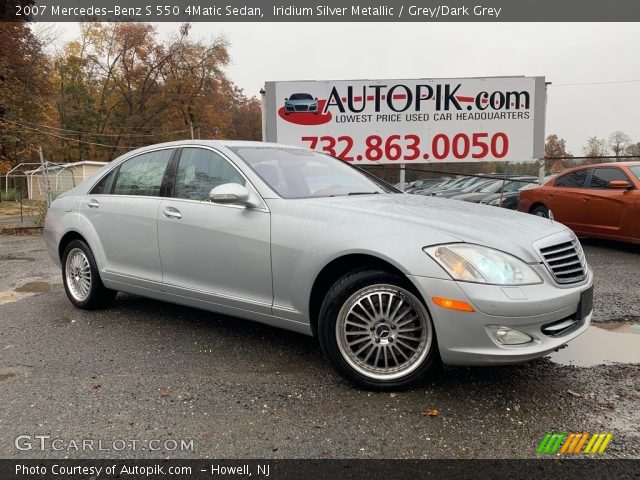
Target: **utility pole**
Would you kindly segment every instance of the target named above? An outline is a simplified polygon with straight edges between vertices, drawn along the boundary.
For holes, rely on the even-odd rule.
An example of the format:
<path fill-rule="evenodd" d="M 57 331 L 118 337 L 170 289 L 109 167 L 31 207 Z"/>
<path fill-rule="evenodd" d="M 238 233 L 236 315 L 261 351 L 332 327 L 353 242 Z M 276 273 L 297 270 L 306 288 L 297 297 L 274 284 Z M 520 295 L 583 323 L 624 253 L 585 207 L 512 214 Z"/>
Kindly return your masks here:
<path fill-rule="evenodd" d="M 39 151 L 41 166 L 43 170 L 43 178 L 45 190 L 45 201 L 48 209 L 50 205 L 49 186 L 46 164 L 43 153 L 43 149 L 41 145 L 39 147 Z"/>

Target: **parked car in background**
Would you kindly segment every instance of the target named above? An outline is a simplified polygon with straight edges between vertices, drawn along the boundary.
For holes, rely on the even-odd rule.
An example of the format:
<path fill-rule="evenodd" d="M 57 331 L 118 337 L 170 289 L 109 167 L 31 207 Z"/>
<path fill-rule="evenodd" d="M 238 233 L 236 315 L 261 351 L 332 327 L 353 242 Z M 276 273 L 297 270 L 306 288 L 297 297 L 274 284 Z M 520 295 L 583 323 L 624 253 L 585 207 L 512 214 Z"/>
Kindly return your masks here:
<path fill-rule="evenodd" d="M 433 193 L 445 190 L 450 188 L 454 188 L 464 183 L 469 180 L 469 177 L 460 177 L 446 180 L 445 180 L 435 184 L 433 186 L 423 189 L 410 192 L 415 194 L 428 196 Z"/>
<path fill-rule="evenodd" d="M 520 192 L 519 210 L 543 217 L 550 217 L 551 213 L 554 219 L 568 226 L 579 236 L 594 237 L 634 243 L 640 243 L 640 162 L 620 162 L 576 167 L 568 170 L 539 187 Z"/>
<path fill-rule="evenodd" d="M 508 192 L 493 194 L 487 197 L 480 202 L 479 203 L 492 206 L 495 206 L 511 210 L 517 210 L 518 207 L 520 191 L 513 192 Z"/>
<path fill-rule="evenodd" d="M 445 181 L 451 179 L 448 177 L 441 178 L 434 178 L 436 179 L 431 178 L 419 179 L 415 181 L 408 185 L 405 189 L 405 193 L 412 193 L 418 190 L 423 190 L 432 187 Z"/>
<path fill-rule="evenodd" d="M 492 206 L 496 206 L 512 210 L 517 210 L 519 201 L 520 191 L 538 187 L 540 185 L 537 183 L 528 183 L 526 184 L 516 191 L 497 193 L 484 198 L 480 203 Z M 550 179 L 555 175 L 551 175 L 543 178 L 542 184 L 546 183 Z"/>
<path fill-rule="evenodd" d="M 562 346 L 588 329 L 592 316 L 593 274 L 574 234 L 559 222 L 480 205 L 404 194 L 364 171 L 328 155 L 306 149 L 259 142 L 189 140 L 149 146 L 124 154 L 86 181 L 55 199 L 47 212 L 43 233 L 50 256 L 60 266 L 65 291 L 71 303 L 81 309 L 105 308 L 121 291 L 256 321 L 314 336 L 338 373 L 358 385 L 372 389 L 398 389 L 429 374 L 440 361 L 453 365 L 507 364 L 538 358 Z M 577 266 L 568 271 L 556 266 L 553 255 L 559 247 Z"/>
<path fill-rule="evenodd" d="M 462 194 L 470 193 L 475 192 L 496 182 L 496 180 L 492 179 L 488 179 L 480 177 L 471 177 L 462 187 L 449 189 L 442 191 L 432 193 L 432 195 L 437 197 L 444 198 L 450 198 Z"/>
<path fill-rule="evenodd" d="M 496 180 L 491 183 L 485 185 L 473 192 L 465 193 L 454 196 L 449 198 L 477 203 L 479 203 L 486 198 L 495 194 L 511 192 L 516 192 L 523 187 L 536 180 L 535 177 L 521 177 L 517 179 Z"/>

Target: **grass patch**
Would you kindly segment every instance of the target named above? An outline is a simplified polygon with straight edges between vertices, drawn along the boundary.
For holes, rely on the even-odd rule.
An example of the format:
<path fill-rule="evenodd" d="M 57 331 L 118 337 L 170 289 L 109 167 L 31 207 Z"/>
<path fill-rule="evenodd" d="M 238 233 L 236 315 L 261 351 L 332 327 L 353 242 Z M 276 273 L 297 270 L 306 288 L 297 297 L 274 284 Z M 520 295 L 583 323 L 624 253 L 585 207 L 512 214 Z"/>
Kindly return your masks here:
<path fill-rule="evenodd" d="M 45 203 L 41 201 L 31 200 L 23 200 L 22 210 L 24 215 L 29 215 L 40 214 L 44 210 L 46 211 Z M 0 216 L 11 216 L 20 215 L 20 201 L 4 201 L 4 193 L 3 195 L 3 200 L 0 204 Z"/>

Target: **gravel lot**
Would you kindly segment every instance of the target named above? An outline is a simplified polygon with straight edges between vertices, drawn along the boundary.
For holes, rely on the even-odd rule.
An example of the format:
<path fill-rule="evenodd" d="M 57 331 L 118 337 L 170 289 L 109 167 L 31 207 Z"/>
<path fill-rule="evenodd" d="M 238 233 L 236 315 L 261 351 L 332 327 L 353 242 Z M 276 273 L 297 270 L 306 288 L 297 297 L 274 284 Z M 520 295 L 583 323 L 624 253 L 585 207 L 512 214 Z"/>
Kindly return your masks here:
<path fill-rule="evenodd" d="M 615 359 L 623 338 L 632 363 L 612 363 L 582 368 L 546 358 L 518 366 L 482 368 L 446 368 L 415 389 L 394 394 L 365 392 L 355 389 L 335 375 L 312 338 L 237 319 L 121 294 L 110 309 L 96 313 L 75 310 L 63 295 L 58 269 L 49 261 L 39 236 L 0 236 L 0 455 L 4 458 L 128 458 L 189 457 L 212 458 L 535 458 L 535 448 L 545 432 L 615 432 L 605 457 L 640 458 L 640 349 L 632 350 L 640 335 L 635 334 L 640 318 L 640 257 L 637 247 L 585 240 L 583 245 L 596 275 L 594 334 L 615 335 L 594 354 Z M 139 450 L 79 452 L 65 447 L 62 451 L 16 450 L 13 439 L 20 435 L 47 435 L 64 441 L 94 439 L 111 448 L 114 439 L 147 441 L 154 439 L 193 440 L 193 451 Z M 580 363 L 580 357 L 595 355 L 577 340 L 560 353 Z"/>

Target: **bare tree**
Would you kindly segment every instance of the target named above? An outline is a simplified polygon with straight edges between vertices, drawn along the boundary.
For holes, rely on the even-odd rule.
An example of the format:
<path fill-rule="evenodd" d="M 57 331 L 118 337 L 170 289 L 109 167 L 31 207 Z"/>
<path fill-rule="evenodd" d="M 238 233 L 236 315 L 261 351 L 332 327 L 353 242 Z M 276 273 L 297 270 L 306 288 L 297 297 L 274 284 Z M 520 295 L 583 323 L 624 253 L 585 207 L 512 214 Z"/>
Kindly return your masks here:
<path fill-rule="evenodd" d="M 587 139 L 587 143 L 582 147 L 582 151 L 584 156 L 597 161 L 597 157 L 607 156 L 609 153 L 609 148 L 607 144 L 607 141 L 603 139 L 599 139 L 595 136 L 594 136 Z M 591 163 L 595 163 L 592 160 Z"/>
<path fill-rule="evenodd" d="M 623 156 L 626 149 L 631 142 L 631 137 L 623 132 L 621 131 L 614 131 L 610 136 L 608 142 L 613 154 L 617 157 Z"/>
<path fill-rule="evenodd" d="M 635 156 L 640 157 L 640 142 L 636 142 L 638 143 L 633 143 L 628 146 L 627 147 L 625 153 L 630 156 Z"/>

